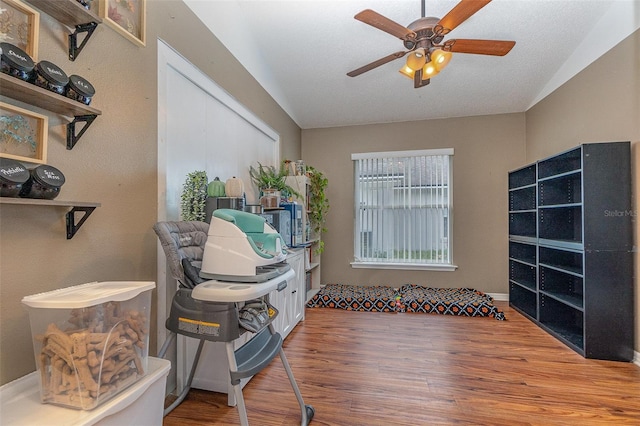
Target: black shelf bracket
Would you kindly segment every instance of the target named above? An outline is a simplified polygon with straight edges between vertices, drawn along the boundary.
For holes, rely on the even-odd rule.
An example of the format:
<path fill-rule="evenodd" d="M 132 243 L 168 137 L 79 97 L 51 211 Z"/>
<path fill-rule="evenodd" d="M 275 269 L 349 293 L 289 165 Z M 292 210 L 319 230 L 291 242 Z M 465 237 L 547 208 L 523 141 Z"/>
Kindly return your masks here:
<path fill-rule="evenodd" d="M 96 114 L 90 114 L 84 115 L 75 116 L 73 121 L 67 125 L 67 149 L 70 150 L 74 147 L 84 133 L 93 122 L 97 116 Z M 76 123 L 84 123 L 84 125 L 76 135 Z"/>
<path fill-rule="evenodd" d="M 72 239 L 77 232 L 91 214 L 95 209 L 95 207 L 82 207 L 74 206 L 66 215 L 67 239 Z M 84 212 L 84 214 L 76 224 L 75 220 L 75 212 Z"/>
<path fill-rule="evenodd" d="M 89 22 L 91 23 L 76 25 L 74 33 L 68 35 L 69 41 L 69 58 L 72 62 L 76 59 L 97 27 L 98 24 L 95 22 Z M 79 45 L 78 44 L 78 35 L 83 33 L 87 33 Z"/>

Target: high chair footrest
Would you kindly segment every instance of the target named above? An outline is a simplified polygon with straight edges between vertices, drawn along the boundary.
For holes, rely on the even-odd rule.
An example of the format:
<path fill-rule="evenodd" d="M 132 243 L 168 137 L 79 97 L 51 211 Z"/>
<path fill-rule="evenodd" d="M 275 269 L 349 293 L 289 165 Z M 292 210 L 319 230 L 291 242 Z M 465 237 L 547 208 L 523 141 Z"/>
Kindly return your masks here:
<path fill-rule="evenodd" d="M 235 351 L 235 355 L 237 367 L 237 371 L 230 371 L 231 383 L 235 385 L 243 378 L 251 377 L 259 372 L 267 366 L 279 352 L 282 346 L 282 338 L 279 333 L 272 334 L 268 328 L 265 328 L 248 342 Z"/>

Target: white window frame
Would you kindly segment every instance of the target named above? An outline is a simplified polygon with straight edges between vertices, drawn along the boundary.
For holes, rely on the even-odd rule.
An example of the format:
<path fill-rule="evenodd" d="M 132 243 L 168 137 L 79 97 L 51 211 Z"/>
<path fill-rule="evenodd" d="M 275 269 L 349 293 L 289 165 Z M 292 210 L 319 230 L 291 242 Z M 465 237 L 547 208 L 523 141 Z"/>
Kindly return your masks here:
<path fill-rule="evenodd" d="M 351 158 L 354 163 L 354 259 L 350 266 L 354 268 L 421 270 L 454 271 L 458 268 L 453 262 L 453 158 L 454 152 L 453 148 L 439 149 L 359 153 L 352 154 Z M 360 222 L 360 183 L 358 177 L 358 165 L 362 161 L 401 158 L 421 157 L 419 156 L 448 156 L 448 182 L 445 191 L 441 188 L 435 191 L 444 206 L 446 220 L 445 229 L 447 253 L 447 258 L 440 261 L 433 261 L 433 259 L 400 261 L 402 259 L 379 260 L 361 255 L 360 250 L 360 244 L 362 240 L 362 226 Z M 403 210 L 411 210 L 411 199 L 408 206 L 400 205 Z M 393 203 L 383 205 L 389 208 L 393 207 Z M 383 179 L 397 179 L 390 175 Z M 421 197 L 425 193 L 420 189 L 419 193 Z M 409 195 L 413 192 L 409 186 Z M 415 197 L 413 194 L 408 197 Z M 407 245 L 406 241 L 403 246 Z"/>

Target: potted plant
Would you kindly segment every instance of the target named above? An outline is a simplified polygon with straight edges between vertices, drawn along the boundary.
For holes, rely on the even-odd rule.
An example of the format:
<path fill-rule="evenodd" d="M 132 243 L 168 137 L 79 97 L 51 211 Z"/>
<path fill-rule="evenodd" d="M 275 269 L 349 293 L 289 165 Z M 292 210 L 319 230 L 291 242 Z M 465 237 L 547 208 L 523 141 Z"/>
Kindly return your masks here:
<path fill-rule="evenodd" d="M 183 187 L 183 191 L 181 195 L 181 212 L 182 220 L 187 221 L 205 221 L 206 215 L 205 210 L 205 206 L 207 195 L 207 188 L 208 182 L 206 172 L 202 171 L 195 171 L 188 174 Z"/>
<path fill-rule="evenodd" d="M 324 243 L 321 238 L 321 233 L 328 231 L 325 227 L 326 217 L 330 206 L 325 191 L 328 185 L 328 180 L 322 172 L 311 166 L 307 166 L 306 171 L 310 184 L 309 207 L 308 215 L 313 233 L 318 236 L 318 244 L 315 252 L 319 254 L 324 251 Z"/>
<path fill-rule="evenodd" d="M 259 189 L 261 197 L 261 202 L 265 208 L 278 208 L 281 194 L 300 195 L 292 188 L 286 184 L 286 177 L 288 173 L 285 161 L 282 161 L 279 168 L 265 165 L 259 162 L 257 167 L 251 166 L 249 170 L 250 177 L 255 186 Z"/>

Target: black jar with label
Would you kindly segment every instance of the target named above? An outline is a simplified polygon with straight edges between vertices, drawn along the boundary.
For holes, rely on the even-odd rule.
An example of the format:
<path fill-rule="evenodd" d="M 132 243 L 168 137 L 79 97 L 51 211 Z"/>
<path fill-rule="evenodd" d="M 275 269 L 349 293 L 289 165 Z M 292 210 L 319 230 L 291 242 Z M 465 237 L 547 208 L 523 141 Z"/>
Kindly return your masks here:
<path fill-rule="evenodd" d="M 65 94 L 69 78 L 63 70 L 54 64 L 48 61 L 41 61 L 35 66 L 36 73 L 35 80 L 35 84 L 40 87 L 44 88 L 48 90 L 62 95 Z"/>
<path fill-rule="evenodd" d="M 92 0 L 77 0 L 77 2 L 81 4 L 85 9 L 90 10 L 90 1 Z"/>
<path fill-rule="evenodd" d="M 28 181 L 30 174 L 28 170 L 20 162 L 6 158 L 0 158 L 0 196 L 5 197 L 18 197 L 24 183 Z"/>
<path fill-rule="evenodd" d="M 28 54 L 19 48 L 9 43 L 3 42 L 0 45 L 0 70 L 1 72 L 18 78 L 25 81 L 31 81 L 34 74 L 34 62 Z"/>
<path fill-rule="evenodd" d="M 67 89 L 66 96 L 71 99 L 75 100 L 84 104 L 88 106 L 91 102 L 92 98 L 95 94 L 95 90 L 93 86 L 85 79 L 77 75 L 70 75 L 69 78 L 69 83 Z"/>
<path fill-rule="evenodd" d="M 40 165 L 30 171 L 30 177 L 23 186 L 19 196 L 26 198 L 48 199 L 51 200 L 58 196 L 60 191 L 60 187 L 65 183 L 65 177 L 59 170 L 54 167 L 47 165 Z"/>

